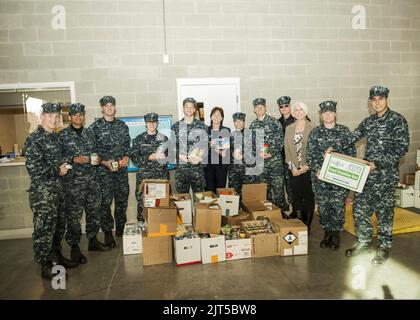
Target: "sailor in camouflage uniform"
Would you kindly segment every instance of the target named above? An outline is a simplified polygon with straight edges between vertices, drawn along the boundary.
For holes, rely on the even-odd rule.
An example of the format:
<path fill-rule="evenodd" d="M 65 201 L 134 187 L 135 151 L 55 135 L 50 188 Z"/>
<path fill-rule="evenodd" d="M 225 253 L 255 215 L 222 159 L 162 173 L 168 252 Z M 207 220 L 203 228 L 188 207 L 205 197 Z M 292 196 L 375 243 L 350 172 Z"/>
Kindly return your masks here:
<path fill-rule="evenodd" d="M 284 145 L 284 138 L 282 126 L 276 119 L 266 114 L 266 100 L 263 98 L 258 98 L 253 101 L 254 113 L 258 116 L 251 124 L 249 128 L 252 132 L 252 146 L 253 154 L 256 158 L 257 167 L 259 162 L 258 158 L 263 160 L 263 172 L 249 176 L 250 183 L 267 183 L 268 187 L 268 199 L 283 211 L 288 211 L 289 207 L 285 199 L 284 184 L 284 172 L 283 161 L 281 153 Z M 256 130 L 262 130 L 264 134 L 263 141 L 259 141 Z M 261 144 L 268 145 L 268 150 L 264 151 L 265 147 Z M 246 166 L 249 166 L 248 161 Z"/>
<path fill-rule="evenodd" d="M 190 185 L 193 192 L 201 192 L 205 190 L 205 184 L 204 165 L 207 164 L 208 155 L 208 151 L 207 147 L 208 143 L 207 126 L 201 121 L 194 118 L 196 110 L 196 101 L 192 98 L 187 98 L 183 100 L 183 106 L 184 118 L 177 122 L 171 127 L 170 156 L 170 162 L 177 162 L 175 177 L 176 189 L 177 193 L 190 193 Z"/>
<path fill-rule="evenodd" d="M 307 150 L 307 161 L 311 171 L 312 186 L 319 208 L 320 220 L 320 224 L 325 233 L 324 237 L 320 244 L 321 248 L 330 248 L 335 250 L 339 248 L 340 244 L 340 232 L 343 228 L 345 220 L 345 202 L 350 190 L 328 183 L 318 179 L 324 159 L 324 155 L 328 148 L 335 145 L 335 152 L 354 157 L 356 156 L 356 150 L 354 144 L 344 145 L 336 145 L 337 142 L 349 139 L 353 133 L 344 125 L 336 124 L 336 107 L 337 103 L 334 101 L 325 101 L 319 104 L 322 121 L 320 125 L 311 131 L 308 141 Z"/>
<path fill-rule="evenodd" d="M 168 138 L 157 130 L 158 124 L 158 114 L 154 113 L 149 113 L 144 116 L 146 131 L 137 136 L 133 141 L 130 156 L 132 161 L 139 169 L 136 176 L 136 198 L 138 202 L 137 209 L 137 221 L 144 221 L 142 214 L 143 208 L 143 193 L 140 187 L 141 184 L 144 179 L 164 179 L 169 180 L 169 173 L 167 169 L 165 150 L 167 150 L 167 144 Z"/>
<path fill-rule="evenodd" d="M 375 86 L 370 89 L 370 103 L 375 113 L 362 121 L 353 133 L 353 143 L 364 137 L 368 138 L 365 159 L 369 162 L 370 172 L 362 193 L 356 193 L 354 201 L 353 214 L 355 221 L 357 243 L 353 248 L 346 250 L 346 256 L 354 256 L 369 250 L 373 235 L 373 229 L 371 219 L 372 213 L 376 213 L 378 228 L 378 236 L 377 240 L 378 248 L 371 264 L 378 265 L 384 263 L 389 256 L 389 251 L 392 244 L 392 234 L 395 199 L 395 189 L 399 180 L 399 171 L 398 167 L 400 159 L 407 153 L 409 145 L 409 133 L 407 121 L 403 116 L 388 107 L 388 89 L 381 86 Z"/>
<path fill-rule="evenodd" d="M 42 105 L 41 124 L 34 132 L 29 135 L 25 143 L 24 148 L 26 160 L 25 164 L 31 179 L 29 191 L 29 204 L 33 213 L 33 222 L 34 230 L 32 236 L 35 261 L 41 265 L 41 275 L 43 279 L 52 280 L 54 276 L 52 272 L 53 263 L 59 264 L 67 268 L 72 268 L 78 266 L 78 264 L 62 256 L 61 251 L 61 241 L 64 235 L 66 224 L 66 219 L 63 206 L 63 190 L 61 178 L 66 175 L 68 171 L 67 164 L 62 159 L 60 155 L 60 149 L 55 131 L 60 123 L 61 104 L 55 103 L 46 103 Z"/>
<path fill-rule="evenodd" d="M 291 124 L 295 122 L 295 119 L 291 113 L 291 96 L 282 96 L 277 99 L 277 103 L 281 116 L 279 119 L 280 124 L 281 124 L 283 129 L 283 133 L 285 136 L 286 127 Z M 285 151 L 283 147 L 282 151 L 282 155 L 284 163 L 285 181 L 284 186 L 285 184 L 285 189 L 289 203 L 291 203 L 293 198 L 292 195 L 292 190 L 291 179 L 289 174 L 289 167 L 285 160 Z"/>
<path fill-rule="evenodd" d="M 131 141 L 128 127 L 122 120 L 115 118 L 116 110 L 116 102 L 114 97 L 110 96 L 104 96 L 100 101 L 103 117 L 94 122 L 89 128 L 96 144 L 95 149 L 101 159 L 101 165 L 98 169 L 100 179 L 102 199 L 101 210 L 101 227 L 105 234 L 105 244 L 111 248 L 117 246 L 112 233 L 114 225 L 114 219 L 111 213 L 111 204 L 115 198 L 115 210 L 114 214 L 115 220 L 116 236 L 121 237 L 123 233 L 124 227 L 126 220 L 126 212 L 128 203 L 129 191 L 128 174 L 127 169 L 129 160 L 130 146 Z"/>
<path fill-rule="evenodd" d="M 71 124 L 60 132 L 58 138 L 60 145 L 62 159 L 72 165 L 72 169 L 63 178 L 63 184 L 65 192 L 65 206 L 67 221 L 67 229 L 65 237 L 66 241 L 71 247 L 71 259 L 81 264 L 87 263 L 87 259 L 81 252 L 79 245 L 82 231 L 80 222 L 84 209 L 86 214 L 86 234 L 89 241 L 88 251 L 106 251 L 110 249 L 96 239 L 100 228 L 100 217 L 101 195 L 99 179 L 96 173 L 96 168 L 91 162 L 90 156 L 95 152 L 94 143 L 83 124 L 85 119 L 85 105 L 78 103 L 70 104 L 69 111 L 69 115 L 71 120 Z M 95 165 L 100 163 L 98 159 Z"/>
<path fill-rule="evenodd" d="M 231 134 L 230 141 L 231 163 L 229 167 L 228 175 L 229 179 L 229 187 L 234 188 L 238 195 L 242 196 L 242 187 L 243 183 L 246 183 L 245 166 L 245 162 L 243 153 L 244 151 L 244 130 L 246 114 L 241 112 L 237 112 L 233 114 L 233 118 L 235 130 Z"/>

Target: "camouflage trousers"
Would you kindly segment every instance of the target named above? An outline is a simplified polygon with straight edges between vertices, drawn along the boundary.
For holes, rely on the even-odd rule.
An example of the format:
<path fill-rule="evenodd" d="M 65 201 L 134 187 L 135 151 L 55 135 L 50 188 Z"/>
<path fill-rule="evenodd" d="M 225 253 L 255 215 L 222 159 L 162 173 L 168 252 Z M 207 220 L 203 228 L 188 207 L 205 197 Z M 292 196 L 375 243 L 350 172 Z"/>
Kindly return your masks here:
<path fill-rule="evenodd" d="M 242 184 L 246 184 L 247 178 L 245 174 L 245 165 L 231 165 L 228 170 L 228 176 L 229 186 L 230 188 L 234 188 L 237 194 L 239 194 L 242 199 Z"/>
<path fill-rule="evenodd" d="M 284 166 L 284 171 L 285 181 L 284 186 L 285 184 L 285 190 L 287 197 L 287 201 L 288 203 L 292 203 L 293 196 L 292 191 L 291 178 L 289 174 L 288 173 L 288 166 L 286 163 Z"/>
<path fill-rule="evenodd" d="M 278 207 L 283 210 L 287 210 L 289 206 L 288 205 L 285 198 L 285 192 L 284 187 L 285 181 L 283 167 L 283 163 L 273 163 L 270 165 L 265 165 L 263 172 L 261 174 L 257 175 L 248 176 L 249 183 L 267 183 L 268 193 L 267 198 Z"/>
<path fill-rule="evenodd" d="M 113 231 L 114 225 L 114 219 L 115 216 L 115 225 L 116 229 L 123 229 L 127 219 L 126 214 L 128 203 L 129 192 L 128 171 L 120 170 L 116 172 L 111 172 L 102 167 L 99 174 L 100 180 L 100 185 L 102 201 L 101 202 L 101 229 L 105 232 Z M 114 217 L 113 217 L 111 211 L 111 206 L 114 199 L 115 201 Z"/>
<path fill-rule="evenodd" d="M 84 209 L 85 213 L 86 228 L 85 229 L 87 238 L 91 239 L 95 238 L 100 229 L 101 215 L 101 187 L 98 181 L 94 179 L 86 179 L 73 179 L 72 181 L 66 182 L 63 185 L 66 191 L 65 206 L 67 221 L 67 229 L 65 237 L 66 242 L 71 246 L 79 244 L 82 232 L 81 227 L 81 220 Z"/>
<path fill-rule="evenodd" d="M 353 214 L 355 222 L 356 232 L 358 242 L 365 243 L 371 243 L 373 236 L 373 228 L 371 219 L 374 211 L 376 213 L 378 228 L 378 233 L 377 242 L 379 247 L 386 249 L 390 249 L 392 245 L 392 235 L 394 211 L 395 199 L 395 183 L 386 181 L 382 179 L 377 179 L 371 174 L 368 178 L 362 193 L 356 193 L 355 196 L 353 208 Z"/>
<path fill-rule="evenodd" d="M 312 186 L 319 209 L 320 221 L 320 226 L 326 231 L 341 231 L 345 222 L 345 202 L 350 190 L 331 184 L 330 184 L 318 179 L 313 173 L 312 175 Z"/>
<path fill-rule="evenodd" d="M 190 185 L 193 193 L 198 192 L 203 192 L 205 189 L 205 180 L 204 169 L 201 164 L 196 165 L 188 164 L 180 164 L 182 165 L 177 165 L 176 170 L 175 177 L 176 193 L 189 193 Z"/>
<path fill-rule="evenodd" d="M 49 261 L 51 261 L 51 256 L 57 251 L 61 251 L 61 241 L 64 235 L 66 226 L 66 218 L 63 206 L 64 202 L 64 199 L 61 186 L 40 184 L 42 185 L 31 186 L 29 192 L 29 204 L 33 214 L 33 224 L 34 230 L 32 235 L 33 241 L 33 247 L 35 260 L 37 263 L 44 264 Z"/>
<path fill-rule="evenodd" d="M 143 192 L 140 187 L 143 180 L 148 179 L 162 179 L 169 180 L 169 172 L 165 170 L 160 172 L 141 171 L 137 172 L 136 177 L 136 188 L 135 193 L 137 201 L 137 220 L 140 221 L 142 220 L 142 214 L 144 206 L 143 203 Z"/>

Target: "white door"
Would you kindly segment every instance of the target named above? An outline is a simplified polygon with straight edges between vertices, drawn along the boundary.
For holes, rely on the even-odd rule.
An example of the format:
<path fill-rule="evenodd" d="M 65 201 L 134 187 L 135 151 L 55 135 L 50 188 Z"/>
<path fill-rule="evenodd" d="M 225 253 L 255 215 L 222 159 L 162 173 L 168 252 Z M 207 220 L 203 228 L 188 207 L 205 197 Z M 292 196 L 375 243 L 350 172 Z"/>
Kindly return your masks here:
<path fill-rule="evenodd" d="M 236 112 L 240 112 L 240 97 L 239 78 L 193 78 L 189 79 L 177 79 L 178 103 L 178 118 L 179 120 L 183 118 L 183 110 L 182 101 L 187 97 L 192 97 L 199 103 L 203 103 L 204 107 L 204 120 L 206 125 L 210 125 L 210 113 L 213 107 L 217 106 L 222 108 L 224 111 L 224 118 L 223 125 L 233 129 L 233 124 L 232 115 Z"/>

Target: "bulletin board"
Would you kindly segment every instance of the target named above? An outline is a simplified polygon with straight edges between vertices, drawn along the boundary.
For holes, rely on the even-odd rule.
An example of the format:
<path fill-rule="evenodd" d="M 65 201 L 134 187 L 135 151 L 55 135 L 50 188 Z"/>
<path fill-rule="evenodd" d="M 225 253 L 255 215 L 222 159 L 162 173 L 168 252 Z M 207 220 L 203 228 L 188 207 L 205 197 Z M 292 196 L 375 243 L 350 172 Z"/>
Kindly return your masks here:
<path fill-rule="evenodd" d="M 144 116 L 134 116 L 130 117 L 116 117 L 124 122 L 128 127 L 131 140 L 132 141 L 140 134 L 146 131 Z M 172 115 L 159 115 L 159 120 L 158 131 L 163 134 L 169 138 L 170 137 L 172 122 Z M 130 160 L 128 168 L 128 172 L 135 172 L 139 169 L 133 164 L 131 160 Z M 168 169 L 170 170 L 174 168 L 174 164 L 168 164 Z"/>

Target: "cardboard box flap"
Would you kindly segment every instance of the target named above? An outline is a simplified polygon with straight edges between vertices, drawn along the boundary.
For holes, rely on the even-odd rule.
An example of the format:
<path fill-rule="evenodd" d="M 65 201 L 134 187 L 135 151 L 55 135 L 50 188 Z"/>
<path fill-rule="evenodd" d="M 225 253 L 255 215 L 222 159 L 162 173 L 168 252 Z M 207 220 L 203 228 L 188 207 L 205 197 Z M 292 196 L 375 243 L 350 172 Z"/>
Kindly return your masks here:
<path fill-rule="evenodd" d="M 261 183 L 259 184 L 243 184 L 242 189 L 242 197 L 244 202 L 250 200 L 258 200 L 265 201 L 267 198 L 267 184 L 265 183 Z"/>
<path fill-rule="evenodd" d="M 215 199 L 210 202 L 200 203 L 202 202 L 195 204 L 196 209 L 202 209 L 217 210 L 221 210 L 221 208 L 218 202 L 218 199 Z"/>
<path fill-rule="evenodd" d="M 259 200 L 244 200 L 243 203 L 247 210 L 247 211 L 251 212 L 256 211 L 264 211 L 268 210 L 266 206 Z"/>

